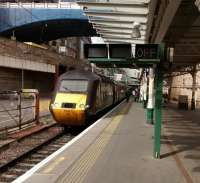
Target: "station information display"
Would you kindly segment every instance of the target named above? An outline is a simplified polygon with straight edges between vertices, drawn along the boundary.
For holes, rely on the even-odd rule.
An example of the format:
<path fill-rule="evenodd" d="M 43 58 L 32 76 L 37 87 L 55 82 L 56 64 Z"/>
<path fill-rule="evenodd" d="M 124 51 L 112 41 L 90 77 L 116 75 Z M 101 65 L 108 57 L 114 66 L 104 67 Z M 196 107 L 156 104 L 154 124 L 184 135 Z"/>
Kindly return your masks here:
<path fill-rule="evenodd" d="M 100 58 L 111 59 L 109 58 L 118 59 L 123 59 L 130 58 L 132 57 L 132 53 L 131 44 L 85 44 L 84 47 L 84 52 L 85 58 Z"/>
<path fill-rule="evenodd" d="M 107 58 L 108 56 L 108 48 L 106 44 L 85 44 L 84 47 L 84 54 L 85 58 Z"/>
<path fill-rule="evenodd" d="M 135 54 L 135 58 L 140 59 L 159 59 L 159 45 L 157 44 L 136 44 Z"/>
<path fill-rule="evenodd" d="M 135 57 L 133 57 L 131 44 L 87 44 L 85 45 L 84 46 L 84 52 L 85 58 L 89 60 L 91 64 L 92 63 L 98 64 L 98 66 L 107 67 L 119 67 L 123 68 L 148 67 L 153 65 L 151 64 L 159 64 L 162 59 L 164 55 L 164 48 L 162 45 L 158 44 L 136 44 L 135 49 Z"/>
<path fill-rule="evenodd" d="M 132 56 L 132 51 L 131 44 L 109 44 L 109 52 L 110 58 L 131 58 Z"/>

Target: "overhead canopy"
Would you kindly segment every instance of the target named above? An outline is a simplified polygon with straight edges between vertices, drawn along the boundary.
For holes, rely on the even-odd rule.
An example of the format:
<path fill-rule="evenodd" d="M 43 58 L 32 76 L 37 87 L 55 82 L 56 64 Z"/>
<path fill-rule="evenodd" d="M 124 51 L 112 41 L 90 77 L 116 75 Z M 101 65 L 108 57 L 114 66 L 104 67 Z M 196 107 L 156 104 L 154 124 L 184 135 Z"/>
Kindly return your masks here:
<path fill-rule="evenodd" d="M 195 6 L 195 1 L 187 0 L 182 0 L 179 7 L 176 12 L 175 16 L 174 16 L 172 21 L 164 38 L 165 43 L 170 47 L 174 47 L 174 53 L 173 70 L 177 70 L 182 68 L 185 67 L 185 71 L 187 71 L 187 67 L 193 65 L 200 63 L 200 56 L 199 52 L 200 48 L 200 13 L 198 10 L 198 6 Z"/>
<path fill-rule="evenodd" d="M 88 17 L 93 26 L 96 30 L 99 35 L 103 38 L 106 43 L 125 43 L 138 44 L 145 43 L 148 38 L 148 30 L 147 28 L 148 24 L 152 24 L 151 15 L 149 12 L 149 6 L 150 0 L 127 0 L 119 1 L 121 0 L 98 1 L 98 2 L 90 0 L 91 1 L 78 1 L 78 4 L 83 7 L 84 12 Z"/>
<path fill-rule="evenodd" d="M 65 37 L 76 36 L 95 36 L 96 32 L 88 21 L 88 17 L 84 15 L 83 10 L 74 2 L 66 2 L 62 3 L 0 3 L 0 36 L 4 36 L 8 37 L 15 36 L 17 40 L 25 42 L 35 42 L 40 43 L 61 38 Z"/>
<path fill-rule="evenodd" d="M 199 34 L 200 28 L 200 0 L 179 0 L 169 1 L 147 0 L 97 0 L 89 0 L 82 2 L 78 2 L 82 8 L 99 35 L 108 43 L 131 43 L 134 47 L 134 44 L 147 43 L 165 43 L 166 48 L 167 47 L 173 48 L 173 64 L 172 71 L 176 71 L 184 67 L 186 72 L 188 67 L 189 67 L 200 63 L 200 56 L 199 52 L 200 48 L 200 38 Z"/>

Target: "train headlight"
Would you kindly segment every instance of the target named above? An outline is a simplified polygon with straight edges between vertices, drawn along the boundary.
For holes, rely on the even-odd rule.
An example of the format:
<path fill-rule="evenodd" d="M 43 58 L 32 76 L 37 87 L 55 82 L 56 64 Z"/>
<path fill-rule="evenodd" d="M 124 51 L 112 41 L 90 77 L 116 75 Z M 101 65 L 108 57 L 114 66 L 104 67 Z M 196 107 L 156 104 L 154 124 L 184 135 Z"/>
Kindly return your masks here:
<path fill-rule="evenodd" d="M 84 109 L 85 107 L 85 105 L 84 104 L 80 104 L 79 107 L 79 108 Z"/>
<path fill-rule="evenodd" d="M 59 103 L 55 103 L 51 104 L 52 108 L 58 108 L 59 107 Z"/>
<path fill-rule="evenodd" d="M 80 104 L 79 107 L 79 108 L 84 109 L 88 109 L 89 107 L 89 105 Z"/>

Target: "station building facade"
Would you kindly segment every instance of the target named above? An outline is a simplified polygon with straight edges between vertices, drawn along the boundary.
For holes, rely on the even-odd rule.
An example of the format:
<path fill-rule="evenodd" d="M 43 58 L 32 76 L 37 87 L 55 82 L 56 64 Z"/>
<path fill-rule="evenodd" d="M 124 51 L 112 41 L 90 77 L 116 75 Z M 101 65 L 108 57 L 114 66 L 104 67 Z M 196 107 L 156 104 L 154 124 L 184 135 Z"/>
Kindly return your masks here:
<path fill-rule="evenodd" d="M 191 104 L 192 96 L 192 85 L 193 81 L 192 76 L 190 73 L 182 75 L 172 77 L 171 84 L 169 85 L 168 86 L 168 90 L 170 94 L 170 100 L 173 102 L 178 102 L 178 99 L 180 95 L 186 95 L 188 98 L 188 102 L 189 106 Z M 195 98 L 196 107 L 199 108 L 200 108 L 200 73 L 198 70 L 196 77 Z M 171 85 L 171 87 L 169 86 Z"/>
<path fill-rule="evenodd" d="M 13 90 L 17 91 L 23 88 L 27 88 L 38 89 L 42 95 L 48 95 L 52 93 L 54 88 L 57 77 L 61 74 L 72 68 L 84 67 L 87 63 L 83 58 L 82 54 L 79 53 L 82 52 L 84 42 L 85 43 L 89 43 L 91 39 L 87 38 L 81 38 L 73 37 L 69 38 L 65 38 L 58 40 L 53 40 L 57 43 L 54 46 L 53 41 L 46 43 L 39 45 L 32 43 L 24 43 L 9 39 L 5 38 L 0 38 L 0 83 L 1 91 Z"/>

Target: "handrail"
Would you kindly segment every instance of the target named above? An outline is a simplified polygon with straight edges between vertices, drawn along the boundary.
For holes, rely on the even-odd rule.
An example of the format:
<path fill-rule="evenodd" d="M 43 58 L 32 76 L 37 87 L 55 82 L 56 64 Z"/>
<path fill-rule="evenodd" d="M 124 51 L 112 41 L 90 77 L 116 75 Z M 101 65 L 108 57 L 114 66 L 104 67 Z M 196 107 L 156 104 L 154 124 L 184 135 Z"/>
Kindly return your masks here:
<path fill-rule="evenodd" d="M 31 121 L 35 121 L 37 125 L 38 123 L 39 125 L 40 108 L 39 103 L 39 94 L 38 90 L 34 89 L 24 89 L 20 91 L 1 91 L 0 94 L 0 101 L 1 99 L 0 108 L 0 118 L 1 116 L 0 123 L 1 123 L 0 127 L 0 131 L 11 128 L 18 126 L 20 130 L 23 124 L 27 122 L 25 117 L 27 112 L 23 112 L 26 110 L 31 109 L 31 114 L 29 110 L 28 113 L 29 117 L 28 121 L 33 122 Z M 28 99 L 32 102 L 26 104 L 24 99 L 26 99 L 23 97 L 28 97 Z M 11 107 L 9 104 L 10 100 L 12 104 L 13 103 Z"/>

